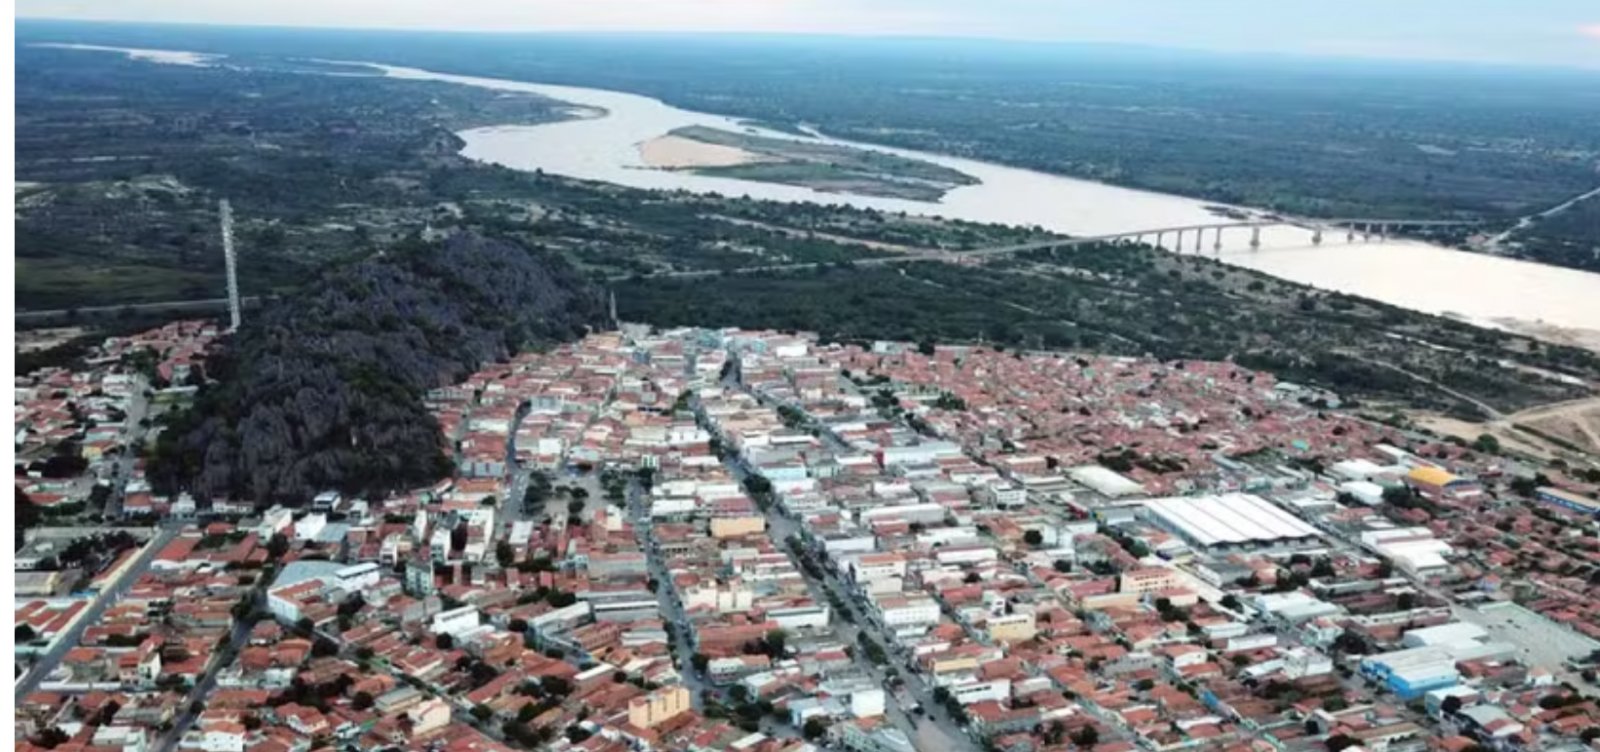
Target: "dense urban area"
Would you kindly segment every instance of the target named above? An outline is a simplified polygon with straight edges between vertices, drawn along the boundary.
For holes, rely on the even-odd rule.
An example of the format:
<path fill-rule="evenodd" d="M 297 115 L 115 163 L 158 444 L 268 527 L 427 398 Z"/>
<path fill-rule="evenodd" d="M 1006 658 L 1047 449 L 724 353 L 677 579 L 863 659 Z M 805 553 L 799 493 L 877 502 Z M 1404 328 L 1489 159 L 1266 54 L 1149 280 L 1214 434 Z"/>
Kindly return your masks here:
<path fill-rule="evenodd" d="M 1523 69 L 1482 77 L 1420 63 L 1399 71 L 1287 61 L 1269 69 L 1215 55 L 946 41 L 739 37 L 544 38 L 30 22 L 18 24 L 14 426 L 14 744 L 24 752 L 1573 752 L 1600 749 L 1600 390 L 1600 331 L 1527 313 L 1496 318 L 1227 263 L 1222 230 L 1255 255 L 1263 230 L 1299 232 L 1330 260 L 1386 247 L 1393 221 L 1398 247 L 1483 262 L 1490 288 L 1537 299 L 1535 280 L 1566 280 L 1562 301 L 1600 269 L 1594 79 Z M 623 126 L 593 106 L 341 59 L 648 95 L 713 114 L 624 145 L 626 169 L 773 190 L 755 196 L 593 178 L 467 156 L 472 130 Z M 1078 178 L 1172 194 L 1138 201 L 1190 202 L 1146 233 L 937 217 L 939 202 L 985 181 L 944 163 L 948 156 Z M 1466 282 L 1442 271 L 1396 281 L 1422 291 Z"/>
<path fill-rule="evenodd" d="M 183 321 L 101 343 L 82 361 L 17 377 L 24 539 L 17 556 L 18 748 L 295 752 L 323 748 L 466 750 L 1040 750 L 1574 750 L 1600 737 L 1595 669 L 1600 657 L 1600 470 L 1509 455 L 1490 437 L 1456 442 L 1361 419 L 1338 409 L 1339 397 L 1231 364 L 886 341 L 826 345 L 809 333 L 630 326 L 498 360 L 422 397 L 449 460 L 446 478 L 379 496 L 325 489 L 287 503 L 153 491 L 140 450 L 194 399 L 223 332 L 211 321 Z"/>

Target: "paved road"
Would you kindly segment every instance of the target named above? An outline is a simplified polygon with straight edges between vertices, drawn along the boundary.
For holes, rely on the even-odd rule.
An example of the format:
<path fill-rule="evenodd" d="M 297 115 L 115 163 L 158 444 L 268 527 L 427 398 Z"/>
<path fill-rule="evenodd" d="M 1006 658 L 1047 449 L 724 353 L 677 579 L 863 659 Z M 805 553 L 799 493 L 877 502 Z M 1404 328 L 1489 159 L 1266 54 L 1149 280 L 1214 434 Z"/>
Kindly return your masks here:
<path fill-rule="evenodd" d="M 198 715 L 192 711 L 195 702 L 204 700 L 214 691 L 220 672 L 232 664 L 248 638 L 255 622 L 250 619 L 235 621 L 228 645 L 219 654 L 214 654 L 205 673 L 186 696 L 180 710 L 180 714 L 170 731 L 157 742 L 153 749 L 157 752 L 168 752 L 176 747 L 190 727 L 197 719 Z M 267 581 L 263 578 L 258 581 L 251 594 L 258 610 L 264 610 L 264 588 Z"/>
<path fill-rule="evenodd" d="M 59 635 L 49 650 L 40 655 L 30 671 L 19 680 L 15 687 L 16 702 L 20 705 L 25 697 L 36 689 L 39 683 L 53 671 L 67 652 L 78 645 L 82 634 L 89 625 L 98 623 L 103 612 L 113 603 L 119 600 L 131 586 L 149 567 L 155 556 L 179 531 L 179 527 L 164 527 L 157 530 L 154 536 L 120 577 L 103 590 L 65 633 Z"/>
<path fill-rule="evenodd" d="M 685 687 L 690 691 L 693 704 L 697 710 L 703 709 L 702 694 L 710 688 L 691 663 L 695 650 L 690 642 L 691 624 L 683 608 L 670 574 L 665 565 L 665 559 L 657 543 L 643 492 L 636 482 L 630 482 L 628 493 L 628 509 L 639 545 L 647 556 L 649 576 L 657 582 L 656 595 L 662 616 L 667 623 L 674 625 L 674 637 L 670 645 L 675 664 Z"/>
<path fill-rule="evenodd" d="M 132 475 L 137 457 L 132 447 L 137 440 L 145 437 L 146 429 L 138 425 L 149 413 L 150 401 L 143 395 L 150 385 L 142 374 L 135 378 L 132 394 L 129 399 L 122 435 L 123 450 L 113 463 L 110 478 L 112 492 L 99 512 L 109 518 L 120 519 L 122 512 L 122 503 L 126 493 L 126 486 Z"/>
<path fill-rule="evenodd" d="M 845 620 L 836 614 L 831 625 L 835 632 L 852 646 L 856 667 L 888 690 L 885 705 L 887 718 L 921 748 L 931 748 L 977 752 L 978 747 L 946 709 L 932 698 L 932 690 L 922 675 L 911 667 L 908 656 L 904 655 L 891 635 L 870 619 L 857 594 L 840 581 L 836 573 L 816 561 L 808 551 L 804 555 L 825 575 L 820 578 L 814 577 L 809 569 L 797 561 L 793 563 L 805 578 L 814 600 L 819 603 L 831 603 L 830 594 L 845 605 L 851 618 Z M 799 536 L 800 525 L 773 503 L 765 511 L 769 535 L 793 562 L 795 556 L 786 543 L 790 538 Z M 899 699 L 890 688 L 891 682 L 887 670 L 892 666 L 904 682 L 904 688 L 925 712 L 924 717 L 916 718 L 902 707 Z M 868 660 L 860 648 L 859 636 L 863 631 L 886 650 L 891 666 L 879 666 Z M 735 458 L 727 458 L 724 465 L 741 484 L 748 474 L 742 463 Z M 745 389 L 738 380 L 736 367 L 724 381 L 725 387 Z"/>
<path fill-rule="evenodd" d="M 15 319 L 19 322 L 43 321 L 76 315 L 89 316 L 119 315 L 129 311 L 139 313 L 152 312 L 226 310 L 228 306 L 228 298 L 216 298 L 104 306 L 81 307 L 73 309 L 61 309 L 22 311 L 15 312 Z M 241 299 L 241 308 L 254 307 L 264 300 L 271 300 L 275 297 L 246 296 Z"/>

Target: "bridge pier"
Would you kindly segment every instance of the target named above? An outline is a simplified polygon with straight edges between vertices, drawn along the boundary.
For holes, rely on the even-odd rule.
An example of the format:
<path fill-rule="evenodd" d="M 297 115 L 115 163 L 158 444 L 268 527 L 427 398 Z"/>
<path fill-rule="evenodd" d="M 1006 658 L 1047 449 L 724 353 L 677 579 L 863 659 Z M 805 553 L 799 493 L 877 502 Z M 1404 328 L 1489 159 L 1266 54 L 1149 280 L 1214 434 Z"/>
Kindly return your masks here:
<path fill-rule="evenodd" d="M 1202 247 L 1204 231 L 1203 228 L 1196 230 L 1193 249 L 1196 254 L 1200 254 L 1202 251 Z"/>
<path fill-rule="evenodd" d="M 1380 241 L 1386 240 L 1389 232 L 1388 225 L 1387 223 L 1381 223 L 1379 226 L 1379 237 Z"/>
<path fill-rule="evenodd" d="M 1160 250 L 1163 246 L 1163 240 L 1165 233 L 1163 232 L 1156 232 L 1155 247 Z"/>
<path fill-rule="evenodd" d="M 1218 257 L 1222 248 L 1222 236 L 1223 228 L 1219 226 L 1220 227 L 1215 228 L 1215 234 L 1213 246 L 1213 250 Z"/>
<path fill-rule="evenodd" d="M 1260 247 L 1260 225 L 1252 225 L 1252 231 L 1250 243 L 1250 247 L 1254 250 Z"/>
<path fill-rule="evenodd" d="M 1355 231 L 1353 226 L 1347 226 L 1347 243 L 1353 243 L 1355 238 Z"/>
<path fill-rule="evenodd" d="M 1362 238 L 1364 242 L 1370 242 L 1372 235 L 1372 223 L 1363 223 L 1362 228 Z"/>
<path fill-rule="evenodd" d="M 1181 254 L 1183 250 L 1183 245 L 1184 231 L 1180 229 L 1176 233 L 1176 237 L 1173 249 L 1174 253 L 1178 253 Z"/>
<path fill-rule="evenodd" d="M 1323 238 L 1322 227 L 1319 225 L 1314 227 L 1312 237 L 1312 243 L 1315 245 L 1320 245 Z"/>

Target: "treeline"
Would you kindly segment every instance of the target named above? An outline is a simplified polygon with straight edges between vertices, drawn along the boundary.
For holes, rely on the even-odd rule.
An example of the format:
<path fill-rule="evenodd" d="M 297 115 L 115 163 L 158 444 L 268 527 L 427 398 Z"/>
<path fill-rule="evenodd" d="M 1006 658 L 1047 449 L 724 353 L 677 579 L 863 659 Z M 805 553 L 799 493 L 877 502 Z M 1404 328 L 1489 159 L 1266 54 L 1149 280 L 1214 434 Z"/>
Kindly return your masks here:
<path fill-rule="evenodd" d="M 349 494 L 379 494 L 432 482 L 450 471 L 438 424 L 422 407 L 424 391 L 460 379 L 483 363 L 504 358 L 521 349 L 573 338 L 604 321 L 603 303 L 570 268 L 552 255 L 474 236 L 459 235 L 440 243 L 409 242 L 371 259 L 332 270 L 310 287 L 254 316 L 206 366 L 218 382 L 203 389 L 194 407 L 173 419 L 160 436 L 150 463 L 150 479 L 163 494 L 186 488 L 204 498 L 229 497 L 268 502 L 300 503 L 321 490 L 336 489 Z"/>
<path fill-rule="evenodd" d="M 1319 292 L 1203 258 L 1172 256 L 1141 248 L 1094 246 L 1010 265 L 971 268 L 928 262 L 894 268 L 835 265 L 793 274 L 726 275 L 713 280 L 633 279 L 616 288 L 622 318 L 664 325 L 740 326 L 815 331 L 831 341 L 872 340 L 987 342 L 1009 347 L 1082 350 L 1170 359 L 1230 360 L 1363 398 L 1384 398 L 1468 415 L 1470 408 L 1398 372 L 1372 364 L 1389 362 L 1506 409 L 1583 396 L 1583 389 L 1496 365 L 1506 358 L 1592 379 L 1600 375 L 1600 360 L 1581 350 L 1553 346 L 1347 296 Z M 1453 349 L 1450 353 L 1391 336 L 1403 334 Z"/>

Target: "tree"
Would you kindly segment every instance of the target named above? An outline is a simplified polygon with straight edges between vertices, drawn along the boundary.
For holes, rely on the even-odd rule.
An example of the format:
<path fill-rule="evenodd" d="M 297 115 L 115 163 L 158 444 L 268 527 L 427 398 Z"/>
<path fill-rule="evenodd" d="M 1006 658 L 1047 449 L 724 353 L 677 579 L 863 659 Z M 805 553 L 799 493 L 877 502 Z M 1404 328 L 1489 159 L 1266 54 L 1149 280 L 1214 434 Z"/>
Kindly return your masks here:
<path fill-rule="evenodd" d="M 487 721 L 494 716 L 494 711 L 486 705 L 481 704 L 477 704 L 470 711 L 472 716 L 480 722 Z"/>
<path fill-rule="evenodd" d="M 1219 605 L 1227 609 L 1234 611 L 1238 611 L 1243 607 L 1236 595 L 1230 593 L 1225 595 L 1219 600 Z"/>
<path fill-rule="evenodd" d="M 1339 752 L 1350 747 L 1358 745 L 1358 741 L 1344 734 L 1334 734 L 1324 741 L 1325 746 L 1329 752 Z"/>
<path fill-rule="evenodd" d="M 975 571 L 969 571 L 963 579 L 965 583 L 972 584 L 979 583 L 982 579 L 981 575 Z"/>
<path fill-rule="evenodd" d="M 495 554 L 497 562 L 502 568 L 509 568 L 515 563 L 515 552 L 511 544 L 508 541 L 502 540 L 497 543 Z"/>
<path fill-rule="evenodd" d="M 33 641 L 37 636 L 34 629 L 29 624 L 18 624 L 15 629 L 15 643 L 19 645 Z"/>
<path fill-rule="evenodd" d="M 1385 503 L 1400 507 L 1407 508 L 1415 505 L 1416 499 L 1415 492 L 1409 486 L 1403 485 L 1386 487 L 1382 493 L 1382 498 Z"/>
<path fill-rule="evenodd" d="M 1024 534 L 1023 539 L 1026 544 L 1036 547 L 1043 544 L 1043 537 L 1042 532 L 1036 529 L 1029 529 Z"/>
<path fill-rule="evenodd" d="M 281 533 L 274 533 L 269 539 L 267 546 L 267 551 L 270 559 L 274 561 L 280 560 L 288 550 L 289 546 L 289 540 Z"/>
<path fill-rule="evenodd" d="M 825 719 L 817 716 L 807 719 L 803 727 L 803 735 L 806 740 L 815 740 L 823 736 L 827 731 L 829 727 L 829 722 Z"/>
<path fill-rule="evenodd" d="M 1091 749 L 1098 743 L 1099 739 L 1098 731 L 1094 725 L 1085 725 L 1076 731 L 1071 735 L 1071 739 L 1076 746 L 1083 749 Z"/>
<path fill-rule="evenodd" d="M 1073 566 L 1071 562 L 1065 559 L 1058 559 L 1053 562 L 1054 570 L 1061 573 L 1069 573 L 1073 570 Z"/>
<path fill-rule="evenodd" d="M 1455 714 L 1461 709 L 1463 702 L 1459 696 L 1452 695 L 1444 699 L 1440 706 L 1442 713 L 1447 716 Z"/>
<path fill-rule="evenodd" d="M 447 633 L 439 633 L 434 636 L 435 647 L 440 650 L 448 651 L 454 649 L 454 641 L 453 636 Z"/>
<path fill-rule="evenodd" d="M 356 710 L 366 710 L 373 706 L 375 699 L 369 692 L 363 691 L 359 691 L 352 697 L 351 706 Z"/>
<path fill-rule="evenodd" d="M 783 656 L 785 651 L 786 646 L 787 632 L 782 629 L 773 629 L 766 634 L 765 641 L 766 653 L 773 658 L 779 658 Z"/>
<path fill-rule="evenodd" d="M 549 695 L 555 697 L 564 697 L 570 694 L 573 688 L 570 682 L 566 679 L 558 676 L 551 675 L 542 677 L 540 681 L 541 688 Z"/>
<path fill-rule="evenodd" d="M 691 663 L 695 670 L 702 673 L 706 672 L 709 661 L 709 657 L 701 653 L 695 653 L 691 659 Z"/>
<path fill-rule="evenodd" d="M 1472 445 L 1476 451 L 1492 454 L 1498 454 L 1501 450 L 1501 446 L 1498 438 L 1490 434 L 1485 433 L 1479 435 Z"/>

